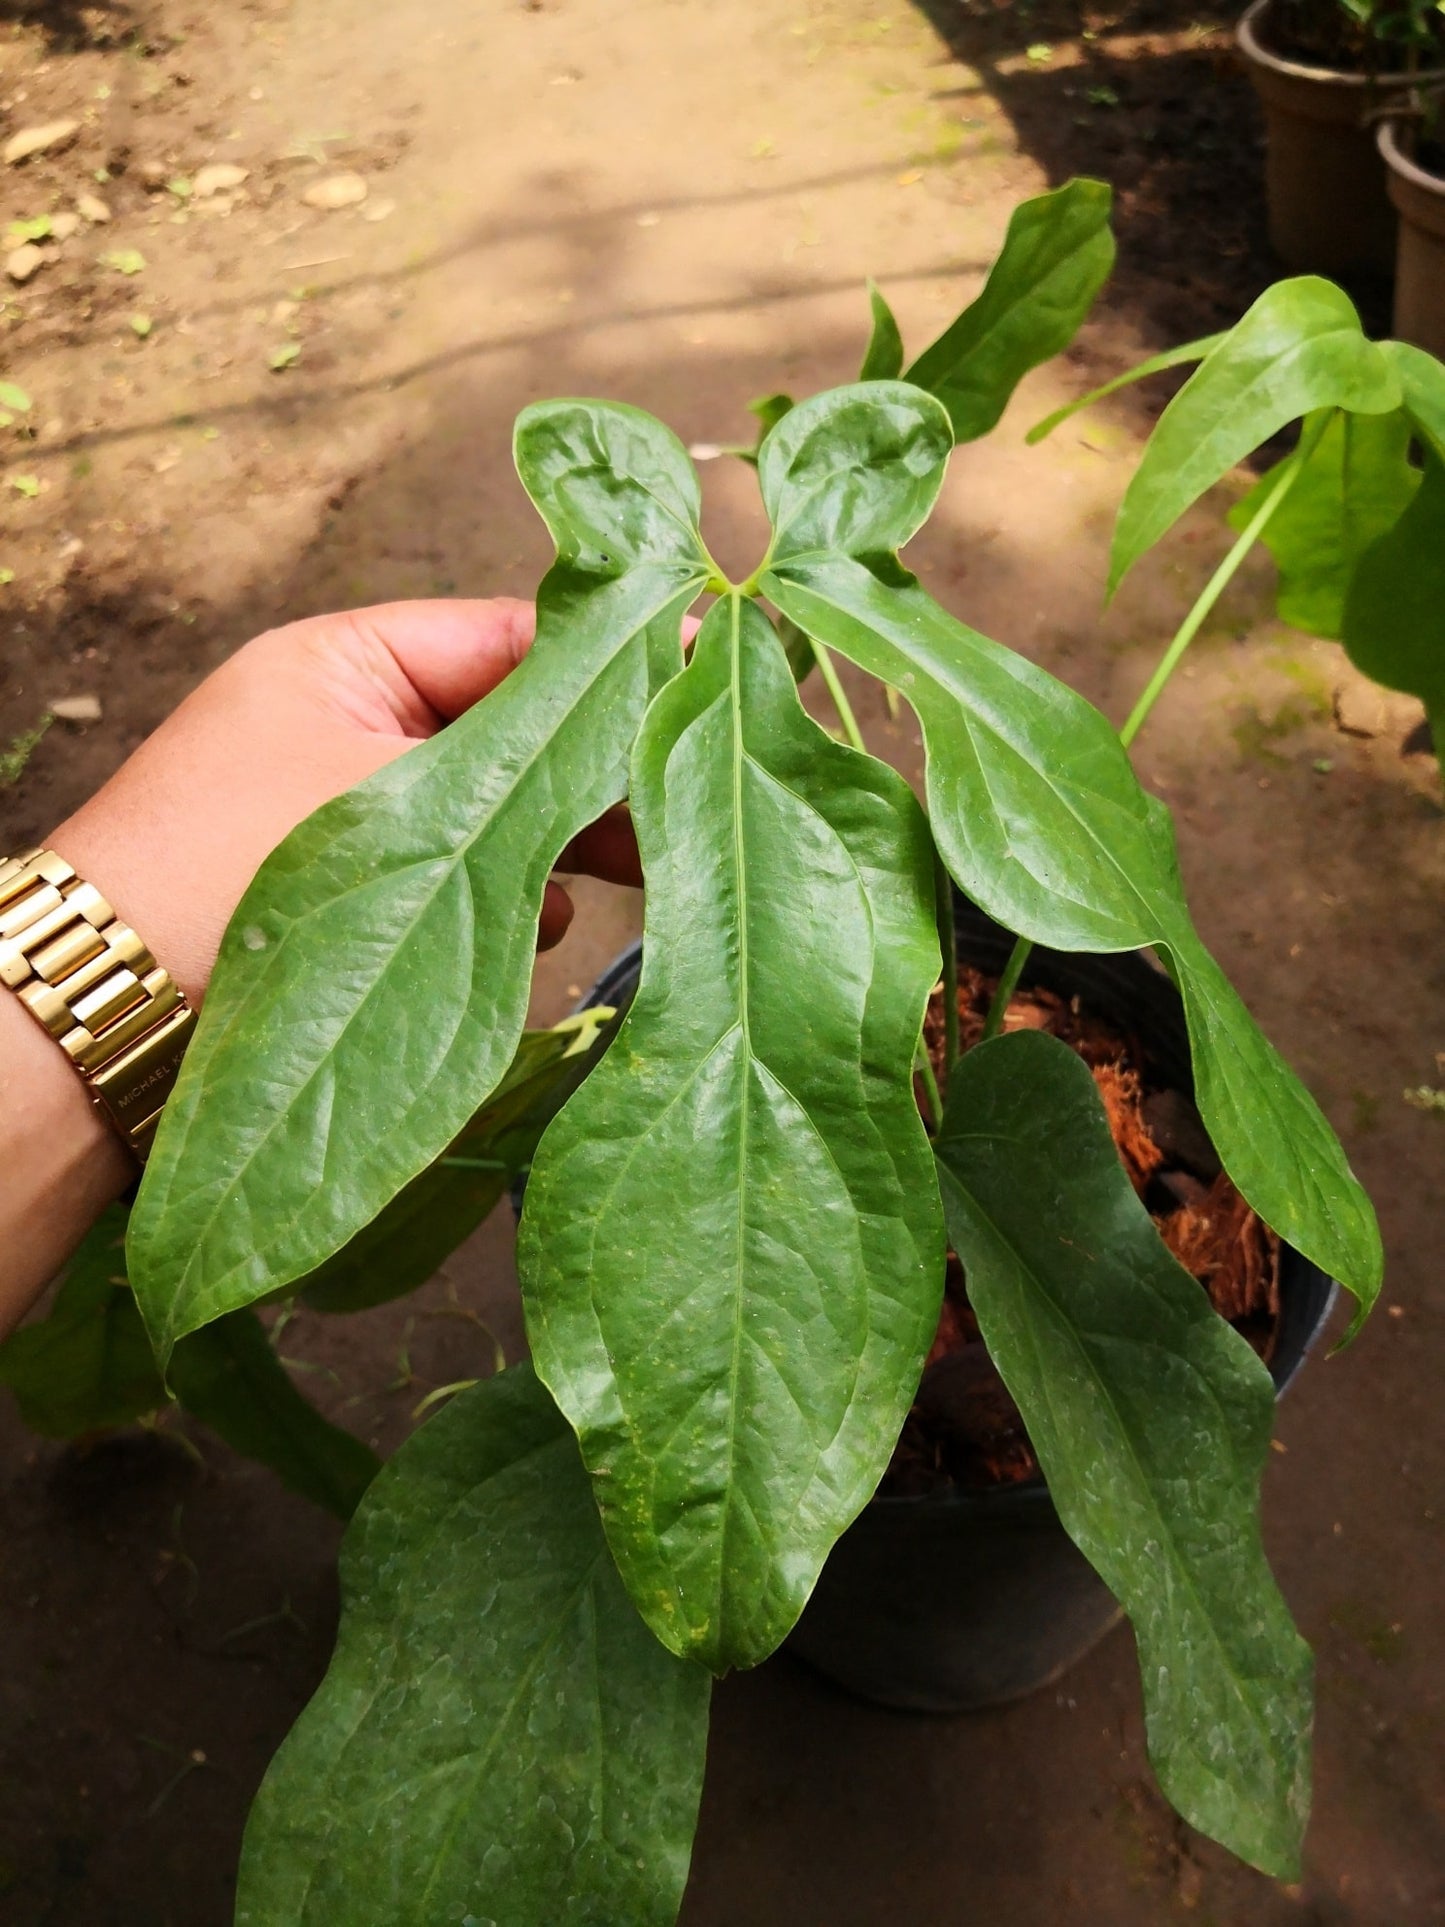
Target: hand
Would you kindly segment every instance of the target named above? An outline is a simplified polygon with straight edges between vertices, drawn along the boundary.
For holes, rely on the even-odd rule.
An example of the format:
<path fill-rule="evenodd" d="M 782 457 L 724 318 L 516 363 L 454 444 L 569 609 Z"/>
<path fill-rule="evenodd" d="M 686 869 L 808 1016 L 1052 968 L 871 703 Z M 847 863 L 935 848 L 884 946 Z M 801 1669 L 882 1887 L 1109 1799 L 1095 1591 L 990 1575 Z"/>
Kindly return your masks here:
<path fill-rule="evenodd" d="M 528 602 L 500 600 L 400 603 L 294 623 L 250 642 L 196 689 L 92 799 L 55 831 L 50 845 L 105 896 L 193 1000 L 201 1001 L 229 917 L 266 856 L 302 818 L 434 733 L 494 688 L 518 664 L 533 639 L 534 611 Z M 0 1334 L 24 1312 L 101 1211 L 134 1177 L 131 1155 L 94 1108 L 64 1056 L 8 991 L 0 994 Z M 622 882 L 641 883 L 629 818 L 620 808 L 587 831 L 564 853 L 563 866 Z M 572 905 L 558 884 L 547 884 L 538 942 L 556 943 L 571 921 Z"/>
<path fill-rule="evenodd" d="M 226 923 L 262 862 L 292 828 L 321 804 L 350 788 L 472 706 L 515 668 L 534 638 L 533 605 L 511 599 L 400 603 L 302 621 L 263 635 L 240 650 L 190 695 L 89 803 L 55 831 L 52 846 L 111 901 L 194 1002 L 204 993 Z M 641 882 L 626 812 L 618 811 L 576 841 L 561 866 L 627 882 Z M 572 905 L 558 884 L 549 883 L 541 917 L 541 947 L 557 943 L 571 921 Z"/>

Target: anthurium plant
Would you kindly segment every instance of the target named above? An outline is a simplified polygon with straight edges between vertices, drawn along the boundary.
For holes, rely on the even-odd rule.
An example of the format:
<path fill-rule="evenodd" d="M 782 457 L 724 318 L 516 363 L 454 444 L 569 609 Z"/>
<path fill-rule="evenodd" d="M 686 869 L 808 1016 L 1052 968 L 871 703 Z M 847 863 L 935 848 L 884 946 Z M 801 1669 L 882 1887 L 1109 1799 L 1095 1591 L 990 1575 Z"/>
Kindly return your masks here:
<path fill-rule="evenodd" d="M 1040 423 L 1029 438 L 1038 442 L 1074 413 L 1141 377 L 1197 362 L 1195 371 L 1163 412 L 1121 505 L 1111 561 L 1110 589 L 1204 492 L 1295 422 L 1302 424 L 1298 441 L 1227 514 L 1238 538 L 1201 594 L 1141 699 L 1139 721 L 1253 546 L 1263 541 L 1277 564 L 1277 614 L 1284 622 L 1319 638 L 1341 641 L 1354 666 L 1377 682 L 1422 700 L 1438 756 L 1445 739 L 1445 366 L 1421 348 L 1399 341 L 1366 342 L 1353 304 L 1333 283 L 1302 276 L 1269 287 L 1234 328 L 1154 357 Z"/>
<path fill-rule="evenodd" d="M 703 541 L 694 468 L 672 432 L 633 406 L 549 400 L 519 416 L 515 464 L 558 549 L 538 594 L 537 642 L 516 673 L 462 719 L 296 829 L 239 906 L 129 1227 L 128 1272 L 159 1363 L 180 1395 L 187 1348 L 277 1295 L 344 1310 L 412 1288 L 524 1164 L 529 1172 L 518 1253 L 532 1358 L 437 1408 L 368 1486 L 342 1550 L 343 1620 L 330 1672 L 263 1783 L 245 1840 L 237 1919 L 254 1927 L 475 1920 L 524 1927 L 672 1922 L 684 1887 L 702 1774 L 711 1677 L 764 1660 L 790 1633 L 834 1542 L 874 1494 L 910 1405 L 938 1318 L 947 1245 L 960 1255 L 986 1344 L 1023 1414 L 1063 1524 L 1127 1609 L 1139 1644 L 1150 1753 L 1164 1791 L 1186 1818 L 1271 1874 L 1294 1874 L 1309 1800 L 1310 1659 L 1266 1566 L 1257 1504 L 1274 1403 L 1270 1374 L 1165 1248 L 1120 1167 L 1092 1077 L 1068 1047 L 1041 1033 L 1000 1033 L 946 1062 L 946 1105 L 921 1114 L 913 1076 L 929 992 L 954 973 L 953 886 L 1030 944 L 1095 953 L 1152 947 L 1181 992 L 1199 1106 L 1225 1168 L 1263 1219 L 1370 1308 L 1382 1275 L 1376 1220 L 1318 1106 L 1255 1025 L 1189 918 L 1167 808 L 1140 787 L 1118 733 L 1077 693 L 939 607 L 898 558 L 933 506 L 955 445 L 993 428 L 1020 377 L 1069 341 L 1112 264 L 1107 188 L 1079 181 L 1021 207 L 980 297 L 912 365 L 878 291 L 862 381 L 799 401 L 769 397 L 754 458 L 771 539 L 745 580 L 729 581 Z M 1425 404 L 1409 354 L 1367 342 L 1342 295 L 1314 282 L 1240 325 L 1154 440 L 1121 514 L 1116 577 L 1239 457 L 1288 422 L 1343 410 L 1372 424 Z M 642 977 L 631 1005 L 558 1038 L 523 1033 L 543 885 L 570 839 L 625 798 L 646 874 Z M 926 755 L 925 800 L 864 749 L 834 665 L 841 656 L 883 682 L 918 716 Z M 816 662 L 841 708 L 836 735 L 804 710 L 797 681 Z M 690 647 L 682 618 L 709 601 Z"/>

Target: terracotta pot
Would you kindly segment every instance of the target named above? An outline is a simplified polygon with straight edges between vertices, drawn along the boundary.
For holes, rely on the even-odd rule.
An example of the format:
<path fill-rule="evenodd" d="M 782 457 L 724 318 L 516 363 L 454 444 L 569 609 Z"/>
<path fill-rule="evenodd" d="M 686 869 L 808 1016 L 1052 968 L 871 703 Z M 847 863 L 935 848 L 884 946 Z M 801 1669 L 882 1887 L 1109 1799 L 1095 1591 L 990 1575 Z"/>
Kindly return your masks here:
<path fill-rule="evenodd" d="M 1378 149 L 1388 169 L 1389 194 L 1399 215 L 1393 327 L 1395 336 L 1445 359 L 1445 179 L 1424 169 L 1403 149 L 1401 125 L 1387 121 L 1378 128 Z"/>
<path fill-rule="evenodd" d="M 1270 242 L 1281 261 L 1295 272 L 1390 274 L 1395 264 L 1395 228 L 1385 170 L 1368 117 L 1408 84 L 1445 77 L 1445 69 L 1404 77 L 1374 77 L 1313 67 L 1275 55 L 1260 43 L 1259 30 L 1271 0 L 1254 0 L 1237 27 L 1237 43 L 1265 112 L 1267 136 L 1266 185 Z"/>

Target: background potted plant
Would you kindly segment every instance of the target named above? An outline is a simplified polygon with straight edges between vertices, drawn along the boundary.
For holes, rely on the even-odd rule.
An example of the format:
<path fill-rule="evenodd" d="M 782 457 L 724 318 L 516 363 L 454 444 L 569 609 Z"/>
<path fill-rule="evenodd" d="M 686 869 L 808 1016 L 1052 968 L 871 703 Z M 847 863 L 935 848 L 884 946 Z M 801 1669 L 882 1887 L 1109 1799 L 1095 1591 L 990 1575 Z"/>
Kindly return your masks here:
<path fill-rule="evenodd" d="M 1389 194 L 1399 217 L 1393 325 L 1397 335 L 1437 355 L 1445 355 L 1445 87 L 1416 89 L 1400 112 L 1383 120 L 1378 129 L 1378 147 L 1389 173 Z"/>
<path fill-rule="evenodd" d="M 1037 443 L 1078 410 L 1147 375 L 1197 361 L 1196 371 L 1164 410 L 1121 505 L 1110 590 L 1123 574 L 1119 562 L 1158 539 L 1180 500 L 1179 480 L 1216 482 L 1232 467 L 1253 457 L 1294 420 L 1303 420 L 1299 440 L 1228 513 L 1238 537 L 1198 597 L 1140 701 L 1145 710 L 1255 545 L 1263 542 L 1277 564 L 1276 609 L 1280 619 L 1318 638 L 1341 641 L 1353 665 L 1377 682 L 1421 699 L 1426 729 L 1438 754 L 1445 725 L 1445 658 L 1439 613 L 1445 600 L 1445 368 L 1432 354 L 1402 339 L 1372 343 L 1362 359 L 1360 318 L 1342 290 L 1316 277 L 1297 277 L 1270 287 L 1232 329 L 1156 356 L 1041 422 L 1029 436 Z"/>
<path fill-rule="evenodd" d="M 1111 264 L 1107 189 L 1084 181 L 1020 208 L 982 295 L 906 373 L 899 331 L 877 292 L 864 382 L 793 405 L 778 397 L 756 458 L 773 537 L 756 571 L 729 584 L 700 541 L 695 477 L 678 442 L 639 410 L 593 402 L 540 403 L 518 421 L 517 464 L 557 543 L 533 651 L 515 677 L 432 744 L 310 819 L 271 858 L 232 922 L 197 1044 L 136 1207 L 127 1257 L 159 1359 L 267 1298 L 298 1293 L 337 1309 L 406 1291 L 530 1163 L 520 1254 L 534 1365 L 467 1388 L 435 1412 L 369 1486 L 343 1553 L 344 1624 L 329 1676 L 272 1768 L 248 1829 L 237 1908 L 240 1921 L 670 1921 L 683 1885 L 702 1769 L 709 1673 L 763 1659 L 796 1625 L 831 1550 L 879 1484 L 939 1327 L 946 1222 L 987 1347 L 1022 1412 L 1062 1526 L 1129 1611 L 1141 1645 L 1151 1757 L 1178 1810 L 1258 1866 L 1291 1873 L 1308 1804 L 1309 1662 L 1262 1558 L 1256 1500 L 1274 1393 L 1269 1372 L 1165 1247 L 1118 1159 L 1095 1081 L 1075 1050 L 1003 1019 L 1020 980 L 1150 945 L 1169 967 L 1172 1019 L 1217 1156 L 1262 1221 L 1368 1309 L 1382 1263 L 1373 1215 L 1316 1106 L 1256 1029 L 1188 920 L 1166 810 L 1138 787 L 1119 736 L 1067 687 L 943 613 L 896 559 L 932 503 L 953 443 L 992 427 L 1020 375 L 1068 341 Z M 1433 420 L 1445 371 L 1367 341 L 1339 291 L 1308 283 L 1282 322 L 1266 308 L 1219 341 L 1166 416 L 1120 512 L 1114 581 L 1250 446 L 1325 409 Z M 521 1033 L 540 890 L 569 836 L 626 793 L 647 872 L 645 962 L 632 1006 L 535 1039 Z M 910 701 L 926 740 L 928 815 L 894 773 L 806 717 L 793 678 L 812 660 L 837 695 L 836 650 Z M 956 886 L 994 918 L 996 988 L 973 1050 L 950 1021 Z M 1131 739 L 1217 592 L 1210 584 L 1122 733 Z M 689 656 L 679 640 L 682 613 L 702 591 L 716 597 Z M 919 1037 L 932 998 L 945 1106 Z"/>
<path fill-rule="evenodd" d="M 1383 166 L 1375 147 L 1373 118 L 1417 76 L 1445 75 L 1445 18 L 1435 0 L 1253 0 L 1238 26 L 1238 44 L 1266 115 L 1266 184 L 1270 243 L 1289 268 L 1332 274 L 1390 273 L 1395 263 L 1394 229 Z"/>

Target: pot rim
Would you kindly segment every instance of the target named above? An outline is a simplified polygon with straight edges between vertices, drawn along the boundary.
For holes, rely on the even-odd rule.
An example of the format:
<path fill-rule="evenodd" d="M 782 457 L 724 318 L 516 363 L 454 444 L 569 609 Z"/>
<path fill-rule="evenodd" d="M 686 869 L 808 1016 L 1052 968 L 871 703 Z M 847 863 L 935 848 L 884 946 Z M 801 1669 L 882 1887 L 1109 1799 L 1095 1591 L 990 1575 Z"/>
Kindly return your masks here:
<path fill-rule="evenodd" d="M 1388 167 L 1402 178 L 1426 193 L 1445 199 L 1445 177 L 1423 169 L 1401 146 L 1399 136 L 1403 123 L 1399 118 L 1382 120 L 1375 133 L 1378 150 Z"/>
<path fill-rule="evenodd" d="M 1236 43 L 1246 59 L 1288 78 L 1328 86 L 1396 92 L 1405 87 L 1445 79 L 1445 65 L 1400 75 L 1373 75 L 1310 65 L 1271 52 L 1259 39 L 1255 27 L 1271 6 L 1271 0 L 1253 0 L 1237 24 L 1235 35 Z"/>

